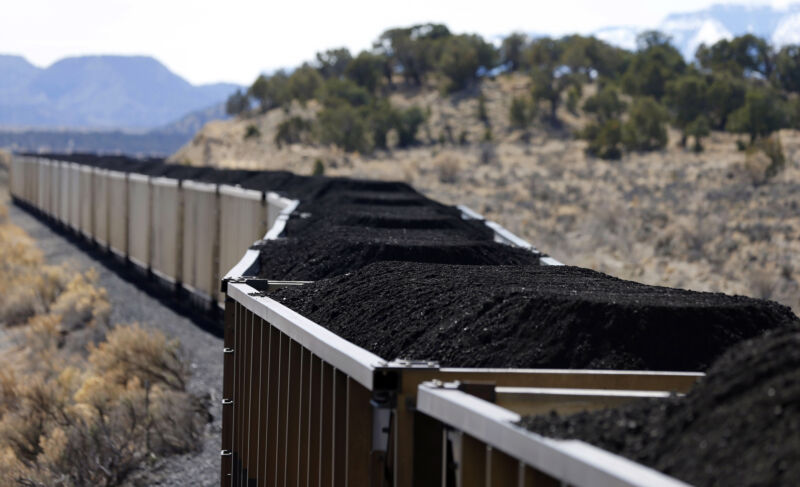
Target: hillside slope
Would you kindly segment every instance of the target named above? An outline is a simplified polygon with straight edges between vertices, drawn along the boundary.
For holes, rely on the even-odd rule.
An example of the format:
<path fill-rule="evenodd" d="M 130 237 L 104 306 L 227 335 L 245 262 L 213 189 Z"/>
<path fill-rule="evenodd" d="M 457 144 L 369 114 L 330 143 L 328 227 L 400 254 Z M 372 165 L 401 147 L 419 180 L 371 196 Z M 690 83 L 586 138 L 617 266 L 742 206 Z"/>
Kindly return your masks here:
<path fill-rule="evenodd" d="M 381 152 L 371 155 L 347 154 L 333 147 L 296 144 L 280 148 L 273 142 L 278 123 L 292 115 L 312 118 L 317 108 L 312 102 L 305 108 L 295 104 L 287 115 L 281 108 L 252 118 L 210 122 L 171 159 L 193 165 L 280 169 L 310 174 L 317 159 L 323 163 L 326 174 L 405 180 L 429 196 L 450 204 L 465 204 L 499 222 L 561 260 L 645 283 L 682 287 L 704 291 L 720 291 L 774 299 L 800 310 L 800 207 L 800 132 L 785 130 L 780 133 L 788 167 L 768 182 L 762 182 L 764 167 L 735 148 L 735 135 L 714 132 L 705 144 L 707 151 L 697 154 L 677 147 L 678 134 L 672 131 L 666 151 L 626 155 L 619 162 L 589 158 L 584 151 L 585 143 L 568 134 L 583 122 L 565 111 L 558 113 L 567 126 L 559 132 L 535 126 L 528 134 L 509 128 L 508 115 L 512 96 L 529 90 L 524 76 L 502 77 L 482 84 L 493 142 L 481 142 L 488 127 L 477 119 L 477 94 L 445 97 L 435 90 L 408 91 L 393 95 L 393 104 L 417 104 L 431 113 L 419 134 L 422 144 L 411 149 Z M 243 138 L 251 125 L 257 127 L 261 137 Z M 457 143 L 464 131 L 468 144 Z M 586 97 L 592 92 L 591 85 L 583 92 Z"/>

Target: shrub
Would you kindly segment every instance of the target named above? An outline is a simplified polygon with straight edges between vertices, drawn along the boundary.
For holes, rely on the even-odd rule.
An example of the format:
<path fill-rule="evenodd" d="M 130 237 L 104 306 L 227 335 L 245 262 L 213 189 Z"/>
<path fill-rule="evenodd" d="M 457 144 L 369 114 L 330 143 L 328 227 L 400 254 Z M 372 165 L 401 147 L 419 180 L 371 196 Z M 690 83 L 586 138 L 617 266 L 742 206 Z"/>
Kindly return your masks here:
<path fill-rule="evenodd" d="M 710 124 L 707 117 L 701 114 L 685 127 L 684 132 L 687 136 L 693 136 L 695 141 L 692 148 L 695 152 L 701 152 L 703 149 L 701 139 L 710 135 Z"/>
<path fill-rule="evenodd" d="M 252 124 L 248 124 L 245 130 L 245 133 L 243 137 L 244 140 L 253 139 L 260 139 L 261 133 L 259 129 L 256 125 Z"/>
<path fill-rule="evenodd" d="M 489 141 L 485 141 L 480 144 L 480 163 L 486 165 L 491 164 L 497 162 L 498 159 L 495 144 Z"/>
<path fill-rule="evenodd" d="M 289 88 L 289 77 L 282 71 L 278 71 L 269 77 L 261 75 L 257 78 L 248 90 L 248 95 L 255 99 L 259 104 L 261 111 L 264 111 L 281 106 L 288 106 L 292 100 L 293 96 Z"/>
<path fill-rule="evenodd" d="M 289 99 L 295 99 L 299 101 L 303 104 L 307 101 L 315 97 L 318 90 L 323 83 L 323 79 L 316 69 L 307 64 L 305 64 L 294 71 L 288 78 L 286 87 L 289 95 Z"/>
<path fill-rule="evenodd" d="M 523 53 L 525 48 L 528 43 L 528 36 L 522 33 L 512 33 L 512 34 L 503 39 L 500 49 L 500 59 L 501 63 L 507 66 L 509 70 L 514 71 L 518 70 L 522 62 Z"/>
<path fill-rule="evenodd" d="M 482 92 L 478 97 L 477 117 L 479 121 L 485 124 L 489 124 L 489 119 L 486 106 L 486 97 Z"/>
<path fill-rule="evenodd" d="M 638 96 L 650 96 L 660 101 L 666 91 L 667 83 L 684 72 L 686 64 L 681 54 L 670 42 L 670 38 L 658 32 L 651 31 L 641 34 L 638 39 L 639 50 L 635 53 L 622 78 L 622 85 L 627 93 Z"/>
<path fill-rule="evenodd" d="M 343 48 L 332 49 L 316 53 L 316 59 L 319 73 L 325 78 L 338 78 L 343 76 L 353 58 L 351 54 L 347 48 Z"/>
<path fill-rule="evenodd" d="M 11 276 L 18 276 L 14 287 L 32 290 L 32 314 L 26 318 L 26 327 L 14 347 L 0 355 L 0 484 L 5 485 L 90 485 L 107 486 L 124 484 L 132 473 L 156 456 L 187 452 L 198 447 L 203 424 L 207 419 L 207 405 L 186 393 L 187 367 L 177 344 L 158 333 L 150 333 L 138 326 L 118 327 L 99 345 L 82 346 L 85 332 L 104 331 L 110 308 L 104 290 L 96 285 L 97 275 L 94 271 L 70 274 L 62 267 L 43 266 L 41 255 L 22 231 L 3 221 L 0 225 L 0 286 L 8 285 Z M 5 312 L 0 320 L 8 322 Z"/>
<path fill-rule="evenodd" d="M 703 116 L 707 111 L 708 86 L 705 78 L 690 73 L 668 83 L 666 99 L 674 114 L 674 125 L 682 131 L 681 146 L 685 148 L 688 137 L 693 134 L 696 138 L 695 147 L 700 147 L 697 133 L 698 123 L 708 125 L 708 120 Z M 696 122 L 700 116 L 704 117 L 702 122 Z M 696 133 L 690 134 L 690 124 L 692 130 Z M 708 134 L 700 134 L 701 137 Z"/>
<path fill-rule="evenodd" d="M 95 369 L 103 371 L 105 381 L 123 385 L 135 377 L 143 384 L 161 385 L 174 390 L 184 390 L 188 380 L 188 372 L 177 340 L 168 340 L 164 334 L 156 330 L 147 330 L 137 324 L 126 326 L 118 326 L 109 333 L 104 342 L 97 346 L 89 345 L 89 361 Z"/>
<path fill-rule="evenodd" d="M 425 112 L 418 107 L 414 106 L 407 109 L 399 111 L 397 121 L 395 127 L 397 131 L 399 147 L 408 147 L 417 144 L 417 133 L 420 126 L 425 122 L 426 118 Z"/>
<path fill-rule="evenodd" d="M 342 104 L 334 107 L 327 107 L 318 114 L 317 124 L 320 141 L 327 144 L 333 144 L 349 152 L 364 152 L 369 150 L 367 135 L 368 129 L 364 112 L 346 104 Z"/>
<path fill-rule="evenodd" d="M 651 97 L 642 97 L 635 100 L 630 110 L 628 120 L 622 125 L 622 138 L 623 144 L 628 150 L 637 151 L 650 151 L 662 149 L 667 145 L 667 133 L 665 124 L 670 117 L 664 108 Z"/>
<path fill-rule="evenodd" d="M 311 131 L 312 126 L 311 122 L 301 117 L 293 116 L 283 121 L 278 125 L 276 134 L 274 140 L 279 149 L 285 144 L 293 144 L 306 142 Z"/>
<path fill-rule="evenodd" d="M 526 97 L 514 97 L 511 102 L 509 113 L 510 124 L 513 128 L 524 129 L 528 128 L 533 118 L 533 108 L 532 106 Z"/>
<path fill-rule="evenodd" d="M 583 110 L 594 117 L 597 122 L 604 123 L 610 120 L 619 119 L 625 109 L 626 105 L 619 97 L 617 90 L 609 86 L 605 86 L 594 95 L 587 98 L 583 106 Z"/>
<path fill-rule="evenodd" d="M 312 173 L 313 176 L 320 176 L 324 175 L 325 169 L 325 167 L 322 160 L 318 158 L 316 159 L 315 159 L 313 168 Z"/>
<path fill-rule="evenodd" d="M 371 108 L 369 115 L 369 124 L 372 137 L 372 143 L 375 148 L 382 149 L 387 149 L 387 135 L 397 124 L 398 113 L 393 108 L 387 100 L 378 100 Z"/>
<path fill-rule="evenodd" d="M 788 121 L 790 127 L 796 130 L 800 130 L 800 97 L 794 96 L 790 101 L 788 105 Z"/>
<path fill-rule="evenodd" d="M 406 28 L 396 28 L 385 31 L 379 38 L 375 45 L 378 54 L 386 56 L 388 61 L 384 68 L 384 76 L 391 87 L 391 76 L 393 72 L 400 72 L 407 83 L 419 86 L 423 83 L 429 73 L 433 71 L 441 54 L 442 46 L 452 35 L 446 25 L 429 23 L 416 25 Z"/>
<path fill-rule="evenodd" d="M 761 183 L 770 179 L 779 173 L 785 166 L 786 161 L 782 146 L 780 139 L 777 135 L 759 139 L 748 147 L 746 151 L 746 163 L 753 178 L 756 183 Z"/>
<path fill-rule="evenodd" d="M 767 177 L 771 178 L 779 173 L 786 166 L 786 160 L 780 138 L 777 134 L 761 140 L 756 145 L 769 157 L 771 164 L 767 171 Z"/>
<path fill-rule="evenodd" d="M 751 143 L 760 137 L 766 136 L 786 125 L 787 119 L 783 101 L 776 92 L 768 88 L 753 87 L 747 91 L 744 105 L 735 111 L 729 116 L 726 127 L 728 131 L 736 133 L 745 133 L 749 135 Z"/>
<path fill-rule="evenodd" d="M 625 108 L 625 103 L 621 101 L 616 89 L 605 86 L 584 102 L 583 110 L 594 119 L 581 131 L 580 136 L 588 141 L 586 150 L 587 154 L 604 159 L 619 159 L 622 154 L 622 124 L 620 118 Z"/>
<path fill-rule="evenodd" d="M 438 61 L 439 68 L 447 80 L 445 88 L 451 93 L 465 88 L 478 78 L 479 68 L 490 69 L 495 65 L 496 53 L 494 47 L 490 44 L 485 42 L 479 35 L 460 35 L 448 37 L 444 42 L 441 56 Z"/>
<path fill-rule="evenodd" d="M 730 115 L 744 104 L 747 88 L 744 80 L 739 79 L 727 74 L 715 74 L 708 88 L 707 94 L 708 112 L 712 128 L 719 130 L 724 130 Z"/>
<path fill-rule="evenodd" d="M 345 79 L 332 78 L 325 81 L 318 94 L 319 98 L 325 106 L 333 106 L 341 104 L 347 104 L 356 107 L 368 105 L 372 99 L 371 94 L 364 88 L 349 80 Z"/>
<path fill-rule="evenodd" d="M 102 333 L 107 325 L 111 309 L 106 290 L 97 286 L 98 274 L 93 268 L 85 273 L 76 273 L 50 307 L 50 313 L 58 315 L 61 320 L 62 333 L 71 332 L 86 328 L 99 328 L 98 332 Z"/>
<path fill-rule="evenodd" d="M 578 104 L 580 100 L 582 93 L 581 88 L 579 84 L 571 85 L 567 91 L 566 109 L 573 115 L 578 115 Z"/>
<path fill-rule="evenodd" d="M 778 83 L 784 90 L 792 92 L 800 92 L 800 45 L 795 44 L 782 47 L 775 57 L 775 77 Z"/>
<path fill-rule="evenodd" d="M 534 103 L 538 104 L 546 101 L 549 105 L 548 119 L 550 123 L 557 126 L 560 123 L 557 117 L 557 109 L 561 101 L 561 95 L 563 91 L 569 87 L 577 86 L 580 82 L 580 77 L 572 75 L 568 73 L 558 73 L 555 66 L 548 66 L 534 68 L 531 75 L 532 79 L 532 89 L 531 93 Z"/>
<path fill-rule="evenodd" d="M 371 93 L 374 93 L 380 85 L 383 75 L 384 66 L 387 62 L 385 57 L 377 55 L 364 51 L 359 54 L 348 66 L 345 72 L 345 76 L 360 86 L 366 89 Z"/>
<path fill-rule="evenodd" d="M 434 159 L 434 166 L 436 167 L 439 181 L 446 184 L 451 184 L 457 182 L 462 169 L 462 162 L 461 158 L 458 154 L 450 152 L 443 152 Z"/>
<path fill-rule="evenodd" d="M 226 114 L 232 116 L 238 115 L 248 110 L 250 106 L 250 100 L 248 95 L 241 90 L 238 90 L 229 96 L 226 102 Z"/>
<path fill-rule="evenodd" d="M 589 142 L 586 151 L 589 155 L 605 159 L 617 159 L 621 158 L 622 152 L 622 129 L 621 122 L 617 119 L 611 119 L 604 122 L 595 122 L 588 125 L 583 131 L 581 136 Z"/>

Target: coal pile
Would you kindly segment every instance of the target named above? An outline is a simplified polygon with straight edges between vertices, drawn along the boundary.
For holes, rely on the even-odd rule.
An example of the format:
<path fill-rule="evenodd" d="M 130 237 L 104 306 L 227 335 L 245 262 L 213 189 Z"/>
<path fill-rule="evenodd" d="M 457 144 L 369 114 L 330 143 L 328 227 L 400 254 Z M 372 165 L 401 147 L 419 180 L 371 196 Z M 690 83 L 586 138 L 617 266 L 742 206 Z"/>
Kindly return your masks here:
<path fill-rule="evenodd" d="M 555 415 L 524 418 L 523 426 L 543 435 L 560 438 L 577 438 L 649 466 L 694 485 L 703 486 L 795 486 L 800 478 L 800 333 L 795 331 L 769 334 L 743 343 L 733 348 L 715 363 L 705 378 L 684 397 L 661 400 L 638 401 L 620 408 L 560 417 Z"/>
<path fill-rule="evenodd" d="M 276 291 L 270 296 L 348 340 L 388 360 L 398 358 L 436 360 L 444 366 L 475 367 L 632 369 L 682 371 L 704 370 L 730 346 L 768 330 L 797 328 L 798 321 L 788 308 L 772 302 L 742 297 L 650 286 L 617 279 L 591 270 L 565 266 L 468 266 L 386 262 L 367 266 L 354 272 L 301 287 Z"/>
<path fill-rule="evenodd" d="M 538 254 L 495 243 L 493 231 L 480 221 L 463 219 L 459 210 L 430 200 L 403 183 L 331 179 L 318 182 L 318 187 L 306 192 L 310 197 L 300 200 L 300 205 L 287 224 L 281 239 L 262 242 L 259 277 L 280 280 L 318 280 L 354 271 L 372 263 L 386 261 L 399 261 L 478 265 L 522 265 L 538 263 Z"/>
<path fill-rule="evenodd" d="M 324 212 L 305 219 L 296 217 L 288 222 L 284 238 L 262 242 L 259 275 L 268 279 L 289 280 L 318 280 L 352 272 L 375 262 L 398 261 L 469 265 L 533 265 L 538 263 L 539 256 L 529 251 L 495 243 L 491 230 L 480 222 L 462 220 L 459 215 L 450 212 L 452 208 L 432 212 L 432 207 L 405 207 L 405 212 L 385 211 L 378 207 L 364 207 L 356 209 L 334 206 L 339 211 L 334 215 Z"/>
<path fill-rule="evenodd" d="M 309 280 L 313 281 L 344 274 L 376 262 L 395 261 L 441 263 L 448 263 L 464 265 L 508 265 L 512 264 L 529 265 L 538 263 L 538 257 L 530 252 L 505 246 L 488 241 L 476 241 L 465 239 L 458 232 L 446 231 L 381 230 L 372 228 L 347 233 L 316 231 L 311 238 L 289 238 L 265 242 L 261 249 L 259 275 L 269 279 L 286 280 Z"/>

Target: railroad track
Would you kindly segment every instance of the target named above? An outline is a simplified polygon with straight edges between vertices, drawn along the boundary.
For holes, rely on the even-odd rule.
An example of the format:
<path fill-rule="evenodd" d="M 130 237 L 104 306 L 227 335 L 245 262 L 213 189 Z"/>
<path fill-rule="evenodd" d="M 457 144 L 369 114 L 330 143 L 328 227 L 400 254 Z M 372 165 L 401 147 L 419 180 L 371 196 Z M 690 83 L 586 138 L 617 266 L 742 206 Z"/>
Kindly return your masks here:
<path fill-rule="evenodd" d="M 124 159 L 15 156 L 12 161 L 10 187 L 15 202 L 108 251 L 169 291 L 211 314 L 224 310 L 221 321 L 224 337 L 223 419 L 220 485 L 445 486 L 547 486 L 551 485 L 602 486 L 678 486 L 684 483 L 582 442 L 547 439 L 516 425 L 521 416 L 554 410 L 565 413 L 619 405 L 635 399 L 685 393 L 704 374 L 683 372 L 462 368 L 444 367 L 433 361 L 398 360 L 377 355 L 346 340 L 270 297 L 271 289 L 306 285 L 304 280 L 266 279 L 258 270 L 263 246 L 280 238 L 300 202 L 284 184 L 244 187 L 235 180 L 255 177 L 254 173 L 171 169 L 156 162 L 136 164 Z M 561 265 L 502 227 L 461 206 L 460 218 L 488 227 L 495 242 L 535 254 L 540 265 Z"/>

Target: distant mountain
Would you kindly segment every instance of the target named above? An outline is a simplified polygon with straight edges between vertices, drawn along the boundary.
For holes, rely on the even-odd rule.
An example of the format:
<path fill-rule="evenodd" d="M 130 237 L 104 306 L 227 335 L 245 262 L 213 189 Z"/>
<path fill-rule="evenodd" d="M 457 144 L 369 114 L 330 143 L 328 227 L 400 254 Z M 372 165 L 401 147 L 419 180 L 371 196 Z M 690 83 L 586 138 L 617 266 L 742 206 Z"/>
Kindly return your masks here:
<path fill-rule="evenodd" d="M 175 74 L 154 58 L 142 56 L 84 56 L 63 59 L 44 69 L 35 67 L 19 56 L 0 56 L 0 127 L 56 128 L 61 127 L 101 129 L 150 129 L 171 123 L 191 112 L 219 104 L 239 86 L 225 83 L 195 86 Z"/>
<path fill-rule="evenodd" d="M 213 120 L 228 119 L 229 115 L 226 112 L 225 102 L 221 102 L 216 104 L 187 114 L 179 119 L 151 131 L 153 133 L 176 135 L 186 135 L 188 140 L 192 136 L 205 124 Z"/>
<path fill-rule="evenodd" d="M 721 40 L 744 34 L 751 33 L 764 38 L 777 46 L 793 43 L 800 43 L 800 4 L 795 4 L 782 8 L 776 8 L 769 6 L 741 5 L 714 5 L 706 9 L 694 12 L 672 14 L 666 17 L 663 22 L 654 28 L 671 36 L 674 44 L 688 60 L 693 58 L 697 48 L 703 43 L 709 45 Z M 636 36 L 647 28 L 636 26 L 620 26 L 600 29 L 594 32 L 595 36 L 612 44 L 628 49 L 636 49 Z"/>

